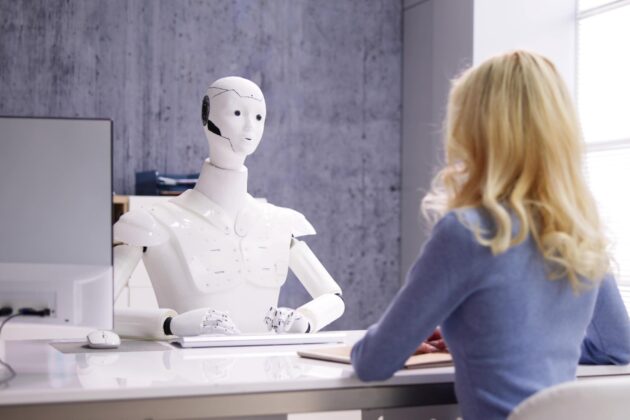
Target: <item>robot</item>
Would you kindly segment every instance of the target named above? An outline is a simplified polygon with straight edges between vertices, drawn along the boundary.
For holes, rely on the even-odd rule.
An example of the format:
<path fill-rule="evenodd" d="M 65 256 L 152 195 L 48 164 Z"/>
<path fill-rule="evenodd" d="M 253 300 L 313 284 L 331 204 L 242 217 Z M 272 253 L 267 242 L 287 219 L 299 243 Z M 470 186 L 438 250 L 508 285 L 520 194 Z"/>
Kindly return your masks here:
<path fill-rule="evenodd" d="M 143 260 L 152 283 L 160 310 L 116 309 L 115 318 L 116 331 L 121 335 L 148 338 L 165 338 L 170 335 L 187 336 L 204 334 L 301 333 L 316 332 L 341 316 L 345 308 L 341 289 L 307 245 L 297 238 L 316 233 L 314 228 L 301 213 L 254 199 L 247 191 L 248 170 L 244 164 L 246 158 L 256 150 L 262 138 L 266 116 L 266 104 L 261 90 L 254 82 L 239 77 L 224 77 L 212 83 L 202 101 L 201 118 L 210 151 L 209 158 L 205 160 L 196 186 L 163 204 L 156 205 L 149 210 L 134 210 L 122 216 L 114 227 L 114 239 L 122 243 L 114 248 L 115 295 L 119 295 L 139 261 Z M 289 267 L 314 299 L 296 309 L 278 307 L 279 290 L 286 280 Z"/>

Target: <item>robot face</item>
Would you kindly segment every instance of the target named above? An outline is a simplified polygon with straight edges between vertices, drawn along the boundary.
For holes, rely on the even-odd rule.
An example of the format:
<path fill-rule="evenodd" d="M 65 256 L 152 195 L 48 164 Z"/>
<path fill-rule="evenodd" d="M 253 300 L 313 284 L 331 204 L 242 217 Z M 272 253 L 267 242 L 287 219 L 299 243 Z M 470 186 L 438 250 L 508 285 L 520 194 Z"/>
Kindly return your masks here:
<path fill-rule="evenodd" d="M 220 136 L 234 153 L 246 156 L 254 152 L 260 143 L 263 133 L 266 114 L 266 106 L 263 98 L 234 90 L 227 90 L 211 89 L 210 106 L 209 120 L 220 130 Z"/>

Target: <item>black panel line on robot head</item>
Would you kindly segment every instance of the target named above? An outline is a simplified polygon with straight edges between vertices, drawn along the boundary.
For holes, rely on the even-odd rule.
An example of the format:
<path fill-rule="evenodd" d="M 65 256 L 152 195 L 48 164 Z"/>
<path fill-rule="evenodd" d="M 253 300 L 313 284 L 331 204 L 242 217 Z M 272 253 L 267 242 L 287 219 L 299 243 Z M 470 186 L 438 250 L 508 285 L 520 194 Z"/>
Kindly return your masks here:
<path fill-rule="evenodd" d="M 222 138 L 228 140 L 230 146 L 233 152 L 236 152 L 230 138 L 226 137 L 222 135 L 220 129 L 210 120 L 208 120 L 207 125 L 208 130 L 213 133 Z"/>
<path fill-rule="evenodd" d="M 215 89 L 220 90 L 222 91 L 212 96 L 212 98 L 213 98 L 227 92 L 233 92 L 242 98 L 252 99 L 257 101 L 262 102 L 262 99 L 255 98 L 253 95 L 247 96 L 240 95 L 235 89 L 226 89 L 215 87 L 211 87 L 208 89 Z"/>

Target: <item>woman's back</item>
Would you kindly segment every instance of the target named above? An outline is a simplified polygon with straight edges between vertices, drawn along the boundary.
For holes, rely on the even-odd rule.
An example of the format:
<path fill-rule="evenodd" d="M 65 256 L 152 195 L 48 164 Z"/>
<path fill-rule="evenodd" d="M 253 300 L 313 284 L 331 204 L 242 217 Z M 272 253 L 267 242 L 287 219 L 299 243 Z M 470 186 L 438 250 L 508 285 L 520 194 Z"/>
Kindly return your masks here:
<path fill-rule="evenodd" d="M 464 242 L 463 246 L 471 248 L 470 259 L 455 265 L 462 268 L 457 275 L 461 281 L 469 284 L 469 295 L 442 323 L 442 332 L 449 345 L 455 361 L 459 401 L 464 411 L 479 419 L 504 418 L 516 404 L 537 391 L 550 385 L 574 379 L 580 353 L 580 347 L 596 301 L 597 288 L 577 295 L 564 279 L 549 280 L 547 267 L 534 241 L 530 238 L 495 257 L 488 248 L 479 245 L 472 233 L 451 213 L 444 219 L 445 228 L 462 231 L 457 233 Z M 492 223 L 475 210 L 469 210 L 458 215 L 470 223 L 480 223 L 487 231 L 492 231 Z"/>
<path fill-rule="evenodd" d="M 399 369 L 418 344 L 420 337 L 427 337 L 435 325 L 441 323 L 443 334 L 455 361 L 457 397 L 466 419 L 503 419 L 522 400 L 547 386 L 574 379 L 590 319 L 601 324 L 599 330 L 606 329 L 604 336 L 614 338 L 604 344 L 596 331 L 585 338 L 592 350 L 581 359 L 585 362 L 629 363 L 630 357 L 630 330 L 625 309 L 612 278 L 607 278 L 600 287 L 576 294 L 565 279 L 549 280 L 548 269 L 534 241 L 529 238 L 499 256 L 493 256 L 488 248 L 479 244 L 470 228 L 463 224 L 477 223 L 488 232 L 493 228 L 487 217 L 477 210 L 466 210 L 457 214 L 451 211 L 436 225 L 430 238 L 408 276 L 407 281 L 378 324 L 371 327 L 364 338 L 353 349 L 352 360 L 358 376 L 364 380 L 383 380 Z"/>

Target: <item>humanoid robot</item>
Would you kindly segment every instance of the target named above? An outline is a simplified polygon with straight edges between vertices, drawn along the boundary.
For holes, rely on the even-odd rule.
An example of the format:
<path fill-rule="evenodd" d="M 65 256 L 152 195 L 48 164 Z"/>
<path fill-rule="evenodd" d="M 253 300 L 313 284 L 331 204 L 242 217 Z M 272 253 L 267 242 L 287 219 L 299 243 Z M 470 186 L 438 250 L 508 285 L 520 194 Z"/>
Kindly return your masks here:
<path fill-rule="evenodd" d="M 202 103 L 202 121 L 211 156 L 204 162 L 196 187 L 163 204 L 156 205 L 148 211 L 134 210 L 122 216 L 114 227 L 114 238 L 124 244 L 114 248 L 115 294 L 119 295 L 139 261 L 143 260 L 155 291 L 160 310 L 117 310 L 115 314 L 116 331 L 122 335 L 150 338 L 163 338 L 171 334 L 181 336 L 208 334 L 260 333 L 269 331 L 295 333 L 316 332 L 341 316 L 345 310 L 341 289 L 307 245 L 296 238 L 316 233 L 314 229 L 302 214 L 294 210 L 278 207 L 256 199 L 247 193 L 248 169 L 244 166 L 245 158 L 256 150 L 262 138 L 266 114 L 265 99 L 259 87 L 251 81 L 238 77 L 226 77 L 215 81 L 208 89 Z M 285 281 L 289 267 L 314 299 L 297 309 L 277 307 L 280 288 Z"/>

